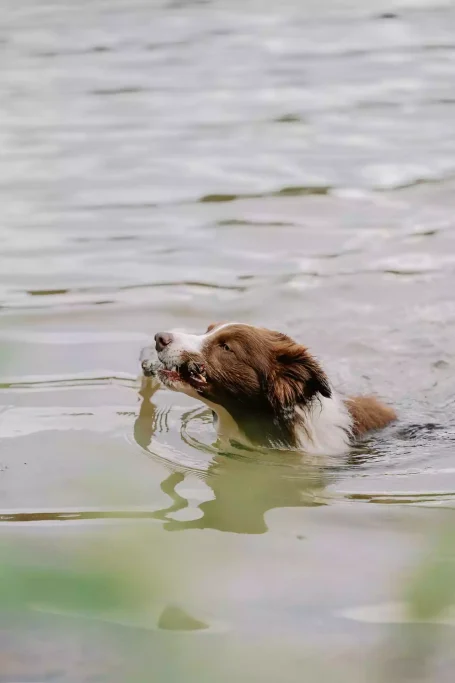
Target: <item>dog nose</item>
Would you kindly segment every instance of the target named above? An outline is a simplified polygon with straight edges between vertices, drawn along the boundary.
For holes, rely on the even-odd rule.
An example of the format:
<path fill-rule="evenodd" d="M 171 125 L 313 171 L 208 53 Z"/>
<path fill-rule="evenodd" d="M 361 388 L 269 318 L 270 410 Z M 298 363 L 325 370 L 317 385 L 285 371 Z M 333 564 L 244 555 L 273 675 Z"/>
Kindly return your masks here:
<path fill-rule="evenodd" d="M 156 342 L 155 346 L 157 351 L 159 352 L 161 351 L 172 342 L 174 336 L 170 333 L 164 332 L 158 332 L 155 336 L 155 342 Z"/>

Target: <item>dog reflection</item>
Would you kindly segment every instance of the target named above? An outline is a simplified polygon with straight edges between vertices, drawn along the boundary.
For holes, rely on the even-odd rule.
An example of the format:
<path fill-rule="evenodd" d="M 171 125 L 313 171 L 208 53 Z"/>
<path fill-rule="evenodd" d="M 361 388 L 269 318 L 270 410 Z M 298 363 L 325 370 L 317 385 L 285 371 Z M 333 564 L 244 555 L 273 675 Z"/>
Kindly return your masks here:
<path fill-rule="evenodd" d="M 169 516 L 188 507 L 188 501 L 177 493 L 176 488 L 185 479 L 186 473 L 174 472 L 162 482 L 161 490 L 173 500 L 170 506 L 154 513 L 154 517 L 163 520 L 165 529 L 169 531 L 209 528 L 233 533 L 262 534 L 268 530 L 264 514 L 275 508 L 313 506 L 320 505 L 317 494 L 326 482 L 320 468 L 304 468 L 300 454 L 285 452 L 265 461 L 259 455 L 256 462 L 253 457 L 241 458 L 231 453 L 221 453 L 215 457 L 203 479 L 213 492 L 213 499 L 202 503 L 197 507 L 202 514 L 197 520 L 174 520 Z M 140 392 L 142 399 L 140 411 L 135 423 L 134 433 L 137 443 L 147 450 L 156 430 L 163 430 L 163 415 L 151 400 L 158 387 L 145 381 Z"/>

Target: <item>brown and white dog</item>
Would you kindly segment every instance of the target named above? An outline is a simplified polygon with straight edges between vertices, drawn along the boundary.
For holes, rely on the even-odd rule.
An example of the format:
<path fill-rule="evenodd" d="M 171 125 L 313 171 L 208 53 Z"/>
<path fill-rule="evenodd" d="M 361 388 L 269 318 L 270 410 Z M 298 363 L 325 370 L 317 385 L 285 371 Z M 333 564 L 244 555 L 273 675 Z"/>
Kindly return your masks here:
<path fill-rule="evenodd" d="M 333 455 L 345 453 L 354 439 L 370 430 L 382 428 L 397 418 L 394 410 L 372 397 L 358 397 L 342 398 L 334 391 L 322 367 L 306 348 L 282 333 L 241 323 L 212 323 L 204 334 L 198 335 L 177 331 L 156 333 L 154 347 L 143 349 L 140 359 L 144 375 L 148 377 L 154 376 L 167 388 L 184 393 L 200 400 L 212 409 L 218 436 L 222 439 L 275 448 L 298 449 L 309 454 Z"/>

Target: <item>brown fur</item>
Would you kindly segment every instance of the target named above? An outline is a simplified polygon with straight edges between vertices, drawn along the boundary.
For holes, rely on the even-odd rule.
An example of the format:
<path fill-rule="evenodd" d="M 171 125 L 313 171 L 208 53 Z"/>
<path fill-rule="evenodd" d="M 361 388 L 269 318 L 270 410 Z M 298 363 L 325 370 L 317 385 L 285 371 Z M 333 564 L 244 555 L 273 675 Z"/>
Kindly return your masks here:
<path fill-rule="evenodd" d="M 310 400 L 317 392 L 329 398 L 331 393 L 327 377 L 317 361 L 310 355 L 305 347 L 296 343 L 285 334 L 261 328 L 253 328 L 234 324 L 214 334 L 207 345 L 204 354 L 207 369 L 211 377 L 223 392 L 229 388 L 237 395 L 244 393 L 268 403 L 275 409 L 283 408 Z M 211 325 L 207 331 L 213 330 L 217 325 Z"/>
<path fill-rule="evenodd" d="M 204 348 L 203 361 L 207 378 L 207 382 L 200 392 L 208 400 L 224 406 L 246 433 L 253 429 L 273 441 L 293 446 L 296 438 L 295 431 L 296 424 L 294 410 L 296 405 L 304 406 L 318 393 L 326 397 L 332 396 L 327 377 L 317 361 L 310 355 L 305 347 L 295 342 L 286 335 L 272 330 L 233 324 L 219 330 L 214 329 L 221 323 L 209 325 L 208 332 L 215 330 Z M 259 435 L 255 434 L 253 440 L 257 441 Z"/>
<path fill-rule="evenodd" d="M 349 410 L 353 419 L 353 435 L 358 436 L 362 435 L 369 431 L 382 428 L 386 426 L 397 419 L 395 411 L 390 407 L 384 404 L 374 397 L 366 396 L 358 396 L 347 399 L 345 403 Z"/>
<path fill-rule="evenodd" d="M 291 406 L 299 403 L 303 404 L 317 393 L 328 398 L 332 395 L 327 377 L 317 361 L 310 355 L 305 347 L 294 342 L 284 335 L 279 335 L 280 340 L 275 349 L 276 358 L 278 365 L 274 375 L 272 376 L 269 391 L 271 402 L 277 406 Z"/>

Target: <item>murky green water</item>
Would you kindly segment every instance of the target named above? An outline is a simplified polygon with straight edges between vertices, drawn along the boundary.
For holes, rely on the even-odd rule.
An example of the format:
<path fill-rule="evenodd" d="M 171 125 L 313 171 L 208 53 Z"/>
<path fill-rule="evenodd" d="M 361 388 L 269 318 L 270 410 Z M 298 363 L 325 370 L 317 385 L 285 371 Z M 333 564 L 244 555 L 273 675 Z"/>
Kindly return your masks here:
<path fill-rule="evenodd" d="M 4 558 L 19 553 L 23 567 L 44 563 L 48 569 L 68 568 L 89 543 L 115 549 L 117 530 L 140 528 L 159 574 L 170 579 L 148 599 L 146 615 L 88 615 L 36 604 L 0 617 L 0 681 L 129 681 L 137 670 L 140 681 L 277 681 L 326 680 L 369 680 L 389 657 L 399 618 L 390 603 L 400 602 L 407 575 L 455 502 L 454 364 L 455 360 L 455 10 L 452 2 L 303 2 L 110 0 L 70 1 L 2 0 L 0 32 L 0 550 Z M 221 454 L 214 447 L 214 431 L 202 406 L 187 398 L 163 390 L 152 396 L 139 394 L 137 356 L 154 331 L 177 326 L 200 330 L 217 319 L 259 323 L 289 332 L 312 348 L 342 390 L 378 393 L 397 407 L 401 422 L 354 449 L 349 459 L 332 463 Z M 451 681 L 452 627 L 446 625 L 437 668 L 419 671 L 428 680 Z"/>

